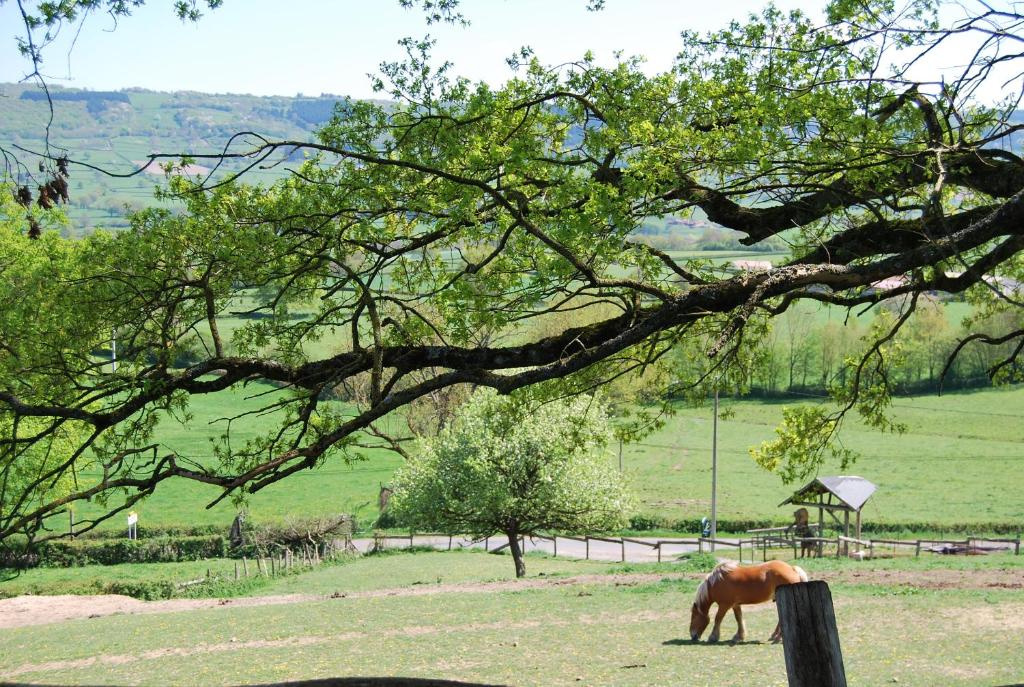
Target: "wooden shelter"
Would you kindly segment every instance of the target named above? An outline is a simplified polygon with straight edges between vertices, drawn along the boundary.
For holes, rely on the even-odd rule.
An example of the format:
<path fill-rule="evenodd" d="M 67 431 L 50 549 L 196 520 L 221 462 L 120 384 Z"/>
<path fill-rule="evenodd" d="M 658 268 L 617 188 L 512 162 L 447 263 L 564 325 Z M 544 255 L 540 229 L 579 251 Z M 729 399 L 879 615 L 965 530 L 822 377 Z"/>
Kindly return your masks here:
<path fill-rule="evenodd" d="M 873 483 L 859 476 L 832 476 L 817 478 L 795 491 L 793 495 L 781 503 L 780 507 L 788 504 L 818 509 L 819 533 L 823 532 L 824 520 L 824 513 L 828 512 L 838 526 L 842 527 L 844 537 L 850 537 L 850 514 L 855 513 L 855 539 L 861 539 L 861 511 L 864 505 L 877 488 Z M 843 512 L 843 519 L 841 523 L 836 511 Z"/>

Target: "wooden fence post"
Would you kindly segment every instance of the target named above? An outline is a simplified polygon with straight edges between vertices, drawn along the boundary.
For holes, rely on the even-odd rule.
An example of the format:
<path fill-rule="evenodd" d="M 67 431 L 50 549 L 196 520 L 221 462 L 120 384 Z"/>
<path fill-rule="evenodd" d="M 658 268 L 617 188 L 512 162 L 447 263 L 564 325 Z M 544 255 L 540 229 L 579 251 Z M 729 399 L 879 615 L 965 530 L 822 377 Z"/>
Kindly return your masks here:
<path fill-rule="evenodd" d="M 585 535 L 585 559 L 589 561 L 589 556 L 590 540 L 588 535 Z"/>
<path fill-rule="evenodd" d="M 821 580 L 780 586 L 776 590 L 776 601 L 782 633 L 786 667 L 790 687 L 843 687 L 847 685 L 831 595 L 827 584 Z"/>
<path fill-rule="evenodd" d="M 552 537 L 553 547 L 553 556 L 557 558 L 557 535 L 556 535 Z"/>
<path fill-rule="evenodd" d="M 621 562 L 625 562 L 626 560 L 626 543 L 624 539 L 620 539 L 621 545 Z"/>

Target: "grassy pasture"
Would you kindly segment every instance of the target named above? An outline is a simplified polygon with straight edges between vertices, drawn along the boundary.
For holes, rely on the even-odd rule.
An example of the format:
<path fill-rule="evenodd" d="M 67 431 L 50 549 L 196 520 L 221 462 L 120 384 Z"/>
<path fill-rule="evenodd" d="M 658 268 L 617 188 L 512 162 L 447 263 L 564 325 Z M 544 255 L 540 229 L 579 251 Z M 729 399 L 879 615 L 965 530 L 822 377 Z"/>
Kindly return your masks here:
<path fill-rule="evenodd" d="M 168 563 L 140 563 L 105 566 L 101 565 L 61 568 L 34 568 L 20 571 L 0 570 L 0 598 L 7 598 L 27 594 L 41 595 L 72 594 L 86 595 L 104 593 L 112 582 L 124 585 L 162 584 L 175 585 L 188 581 L 205 578 L 208 570 L 213 576 L 229 577 L 233 574 L 235 562 L 232 558 Z"/>
<path fill-rule="evenodd" d="M 631 568 L 563 561 L 553 574 L 599 573 L 582 581 L 538 586 L 510 583 L 483 590 L 478 583 L 508 576 L 512 569 L 505 557 L 464 553 L 378 556 L 354 564 L 332 567 L 285 580 L 310 578 L 302 590 L 351 592 L 348 597 L 261 607 L 227 606 L 182 612 L 102 617 L 0 631 L 0 679 L 57 684 L 245 684 L 360 675 L 400 675 L 519 685 L 786 684 L 782 647 L 762 643 L 776 622 L 773 606 L 750 607 L 745 614 L 750 641 L 741 645 L 690 643 L 687 633 L 689 609 L 699 576 L 632 576 Z M 934 589 L 835 582 L 832 587 L 849 684 L 964 685 L 1013 683 L 1024 670 L 1024 657 L 1012 638 L 1020 632 L 1024 603 L 1018 592 L 1004 589 Z M 989 557 L 983 564 L 1018 567 L 1014 559 Z M 957 559 L 967 578 L 977 559 Z M 554 561 L 531 557 L 535 571 Z M 674 573 L 671 563 L 643 569 Z M 438 581 L 468 584 L 431 589 Z M 845 567 L 885 565 L 824 562 Z M 601 577 L 601 568 L 618 576 Z M 731 617 L 723 629 L 732 634 Z"/>
<path fill-rule="evenodd" d="M 349 463 L 340 455 L 328 459 L 319 469 L 301 472 L 254 495 L 247 505 L 252 519 L 262 521 L 279 521 L 294 516 L 306 517 L 357 511 L 366 504 L 375 504 L 380 483 L 386 483 L 400 462 L 398 455 L 385 451 L 362 451 L 367 459 Z M 260 385 L 246 389 L 238 388 L 212 398 L 195 398 L 191 409 L 195 419 L 185 424 L 167 418 L 157 432 L 162 449 L 175 451 L 179 456 L 201 462 L 210 460 L 212 453 L 211 441 L 222 434 L 227 424 L 224 419 L 266 404 L 269 399 L 253 397 L 268 391 L 270 387 Z M 229 498 L 212 508 L 206 508 L 221 492 L 215 487 L 185 480 L 170 480 L 135 508 L 140 517 L 140 528 L 151 527 L 222 525 L 226 530 L 238 511 Z M 267 428 L 268 419 L 258 415 L 248 415 L 232 421 L 232 444 L 240 445 Z M 85 503 L 77 506 L 76 519 L 80 521 L 102 512 L 98 504 Z M 123 517 L 104 524 L 108 528 L 122 528 Z"/>
<path fill-rule="evenodd" d="M 906 435 L 880 434 L 853 421 L 843 430 L 843 444 L 862 453 L 859 461 L 845 472 L 864 476 L 880 486 L 864 510 L 865 522 L 895 525 L 906 522 L 942 524 L 1005 522 L 1024 522 L 1024 504 L 1019 497 L 1024 487 L 1024 422 L 1024 387 L 896 399 L 894 410 L 896 417 L 909 426 Z M 638 444 L 624 446 L 623 464 L 640 502 L 640 512 L 672 520 L 707 515 L 710 511 L 711 451 L 711 408 L 684 408 L 668 419 L 665 427 Z M 365 460 L 348 464 L 338 455 L 317 469 L 301 472 L 256 494 L 247 503 L 252 517 L 258 521 L 351 511 L 360 507 L 364 520 L 373 519 L 379 484 L 387 484 L 401 459 L 388 451 L 364 451 Z M 776 507 L 792 492 L 776 475 L 764 471 L 751 460 L 747 448 L 771 437 L 786 403 L 723 399 L 722 407 L 732 410 L 734 416 L 719 423 L 719 517 L 724 518 L 788 518 L 790 509 Z M 237 510 L 228 499 L 210 510 L 204 507 L 220 493 L 214 487 L 173 479 L 137 507 L 141 526 L 221 525 L 226 531 Z M 193 400 L 194 420 L 185 426 L 169 420 L 158 430 L 162 445 L 201 462 L 210 456 L 209 438 L 220 434 L 224 423 L 209 420 L 230 416 L 256 402 L 249 397 L 266 386 Z M 234 422 L 235 443 L 255 435 L 269 420 L 251 415 Z M 80 505 L 79 519 L 96 512 L 96 505 Z M 839 465 L 826 465 L 821 474 L 841 474 Z M 794 396 L 793 403 L 815 400 Z M 107 526 L 121 528 L 121 518 Z"/>
<path fill-rule="evenodd" d="M 864 509 L 865 522 L 886 523 L 917 522 L 948 523 L 1019 522 L 1024 527 L 1024 505 L 1019 496 L 1024 485 L 1024 424 L 1019 421 L 1024 409 L 1024 387 L 895 399 L 893 415 L 908 426 L 903 435 L 880 434 L 852 418 L 842 431 L 842 443 L 862 455 L 845 473 L 863 476 L 880 487 Z M 673 517 L 696 516 L 710 513 L 712 417 L 710 407 L 682 410 L 661 430 L 639 444 L 624 447 L 624 463 L 646 512 Z M 761 469 L 751 460 L 747 448 L 772 438 L 784 406 L 815 400 L 796 396 L 790 402 L 722 399 L 722 408 L 732 410 L 734 417 L 719 422 L 719 517 L 789 517 L 789 510 L 776 508 L 795 488 L 783 485 L 778 477 Z M 820 474 L 844 474 L 839 465 L 827 463 Z"/>

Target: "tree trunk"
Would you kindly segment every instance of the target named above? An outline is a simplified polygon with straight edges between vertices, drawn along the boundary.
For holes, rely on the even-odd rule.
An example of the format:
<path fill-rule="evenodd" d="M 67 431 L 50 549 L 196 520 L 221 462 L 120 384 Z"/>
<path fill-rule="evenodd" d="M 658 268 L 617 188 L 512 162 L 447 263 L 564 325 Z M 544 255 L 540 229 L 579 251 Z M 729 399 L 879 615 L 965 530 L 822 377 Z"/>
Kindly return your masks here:
<path fill-rule="evenodd" d="M 514 561 L 516 573 L 516 577 L 520 578 L 526 575 L 525 563 L 523 559 L 523 553 L 519 544 L 519 533 L 513 530 L 505 532 L 508 538 L 510 551 Z"/>

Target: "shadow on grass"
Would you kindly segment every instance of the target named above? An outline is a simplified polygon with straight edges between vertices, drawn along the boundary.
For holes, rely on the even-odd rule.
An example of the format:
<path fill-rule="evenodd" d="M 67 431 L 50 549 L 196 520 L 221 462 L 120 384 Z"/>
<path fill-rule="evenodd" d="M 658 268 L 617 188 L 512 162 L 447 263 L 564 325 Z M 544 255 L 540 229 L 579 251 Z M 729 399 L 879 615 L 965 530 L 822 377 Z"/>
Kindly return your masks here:
<path fill-rule="evenodd" d="M 704 646 L 709 648 L 718 647 L 729 647 L 745 645 L 762 645 L 766 643 L 759 640 L 747 640 L 738 642 L 726 641 L 722 641 L 714 643 L 698 640 L 680 638 L 667 640 L 662 643 L 665 646 Z"/>
<path fill-rule="evenodd" d="M 464 682 L 434 679 L 393 677 L 345 677 L 269 683 L 260 683 L 249 687 L 502 687 L 504 686 L 488 683 Z M 0 687 L 29 687 L 28 683 L 0 682 Z M 32 683 L 32 687 L 64 687 L 57 684 L 48 684 Z"/>

